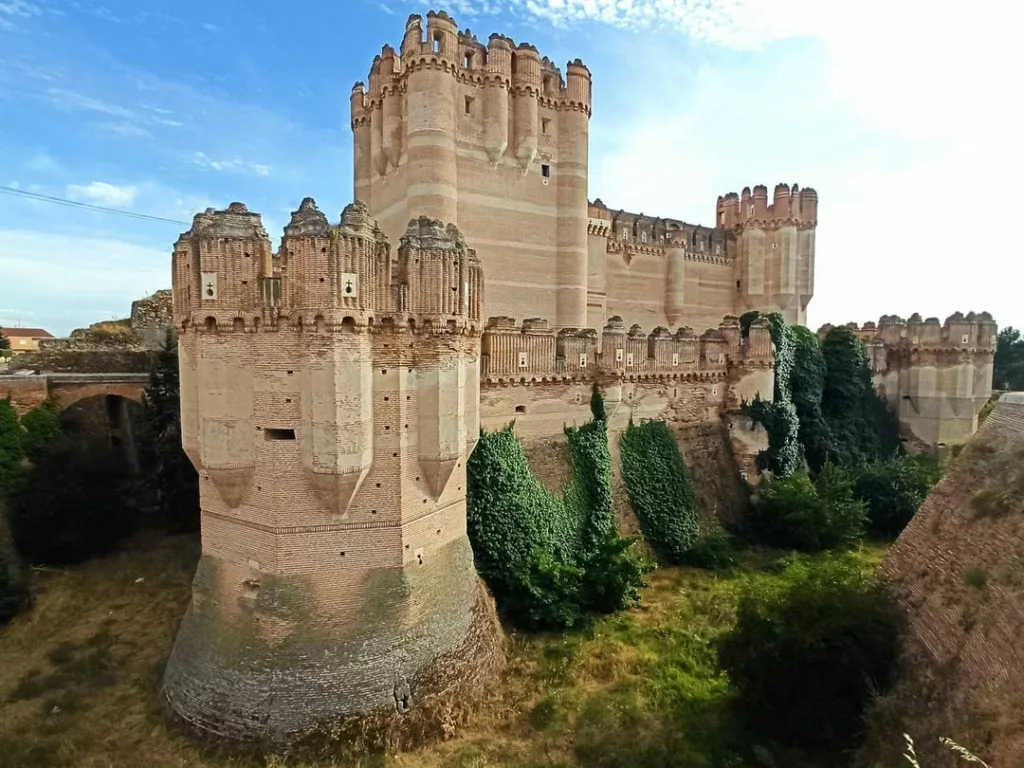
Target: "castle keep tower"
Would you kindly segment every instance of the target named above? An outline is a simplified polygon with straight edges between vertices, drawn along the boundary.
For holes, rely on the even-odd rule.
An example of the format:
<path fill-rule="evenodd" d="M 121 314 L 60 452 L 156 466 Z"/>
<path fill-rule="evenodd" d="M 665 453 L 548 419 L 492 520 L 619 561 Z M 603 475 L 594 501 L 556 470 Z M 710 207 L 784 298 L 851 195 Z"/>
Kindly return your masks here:
<path fill-rule="evenodd" d="M 483 45 L 467 30 L 461 32 L 445 12 L 430 12 L 425 19 L 410 15 L 400 52 L 386 45 L 371 65 L 368 86 L 356 82 L 351 97 L 351 123 L 354 136 L 355 199 L 364 200 L 388 237 L 399 238 L 409 218 L 422 215 L 457 224 L 464 236 L 477 247 L 490 284 L 487 315 L 544 316 L 560 328 L 587 324 L 587 209 L 588 135 L 591 106 L 591 77 L 579 59 L 567 65 L 564 75 L 532 46 L 495 34 Z"/>
<path fill-rule="evenodd" d="M 466 531 L 465 462 L 479 433 L 479 370 L 483 277 L 478 259 L 455 227 L 422 217 L 407 224 L 394 261 L 388 241 L 360 203 L 345 208 L 340 225 L 331 226 L 309 197 L 292 216 L 276 258 L 259 216 L 238 203 L 200 214 L 175 245 L 173 261 L 174 316 L 179 333 L 183 446 L 200 474 L 203 552 L 193 584 L 193 595 L 167 668 L 164 692 L 173 711 L 197 729 L 223 737 L 284 740 L 315 726 L 356 716 L 396 717 L 438 691 L 460 696 L 486 679 L 500 661 L 493 609 L 477 579 Z"/>
<path fill-rule="evenodd" d="M 733 256 L 737 295 L 736 314 L 752 310 L 767 312 L 778 311 L 793 325 L 806 325 L 806 308 L 813 294 L 815 242 L 817 219 L 817 193 L 811 188 L 799 189 L 798 185 L 776 184 L 772 201 L 768 202 L 767 186 L 757 185 L 752 189 L 744 188 L 741 194 L 730 193 L 718 200 L 717 209 L 718 225 L 735 233 L 735 246 Z"/>

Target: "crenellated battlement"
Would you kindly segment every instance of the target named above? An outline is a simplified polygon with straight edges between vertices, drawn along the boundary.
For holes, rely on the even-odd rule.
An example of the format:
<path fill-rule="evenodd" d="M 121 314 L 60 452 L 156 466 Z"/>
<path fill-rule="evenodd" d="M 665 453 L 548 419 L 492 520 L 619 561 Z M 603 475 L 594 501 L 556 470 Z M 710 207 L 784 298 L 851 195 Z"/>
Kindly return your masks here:
<path fill-rule="evenodd" d="M 869 321 L 861 325 L 853 322 L 845 324 L 865 343 L 878 342 L 892 348 L 911 350 L 934 351 L 951 350 L 977 352 L 995 352 L 998 328 L 991 314 L 987 312 L 963 314 L 957 311 L 942 322 L 936 317 L 924 319 L 916 312 L 906 320 L 896 315 L 883 315 L 877 323 Z M 822 339 L 834 326 L 825 323 L 816 333 Z"/>
<path fill-rule="evenodd" d="M 369 113 L 382 106 L 385 95 L 397 92 L 402 81 L 410 72 L 425 68 L 443 71 L 461 82 L 480 86 L 493 85 L 506 89 L 511 95 L 535 98 L 541 105 L 557 109 L 581 110 L 589 115 L 591 107 L 591 77 L 589 69 L 578 59 L 567 63 L 564 78 L 561 70 L 547 57 L 541 55 L 536 47 L 526 42 L 517 43 L 509 37 L 494 32 L 484 45 L 468 28 L 460 32 L 454 19 L 443 11 L 431 11 L 426 14 L 426 25 L 422 16 L 414 14 L 409 17 L 399 52 L 387 44 L 374 59 L 367 77 L 367 85 L 358 81 L 353 88 L 351 119 L 354 127 L 369 117 Z"/>
<path fill-rule="evenodd" d="M 544 319 L 529 319 L 518 325 L 511 316 L 489 317 L 482 335 L 481 379 L 483 383 L 531 383 L 548 381 L 621 379 L 626 380 L 724 377 L 729 367 L 772 368 L 774 360 L 770 332 L 766 323 L 754 323 L 747 337 L 742 336 L 738 318 L 728 315 L 717 328 L 708 329 L 698 336 L 691 327 L 682 326 L 674 332 L 660 325 L 647 334 L 637 323 L 627 329 L 621 317 L 612 316 L 600 332 L 592 328 L 563 328 L 556 333 Z"/>
<path fill-rule="evenodd" d="M 483 298 L 483 279 L 479 260 L 456 227 L 423 217 L 410 221 L 393 260 L 390 244 L 361 201 L 346 206 L 337 224 L 331 224 L 312 198 L 306 198 L 292 214 L 276 256 L 259 215 L 237 202 L 222 211 L 209 210 L 195 217 L 192 228 L 180 236 L 174 248 L 175 324 L 184 329 L 193 326 L 211 332 L 276 330 L 281 324 L 329 332 L 397 329 L 420 333 L 479 333 Z"/>
<path fill-rule="evenodd" d="M 728 229 L 752 227 L 771 230 L 788 225 L 803 229 L 813 229 L 817 223 L 817 192 L 811 188 L 800 189 L 797 183 L 791 186 L 782 182 L 776 185 L 770 203 L 766 185 L 743 188 L 742 193 L 731 192 L 718 198 L 716 216 L 718 226 Z"/>
<path fill-rule="evenodd" d="M 353 132 L 354 199 L 364 200 L 395 248 L 411 218 L 422 215 L 454 224 L 473 243 L 495 289 L 490 292 L 488 315 L 540 316 L 555 329 L 601 325 L 606 317 L 618 314 L 645 327 L 714 324 L 722 315 L 779 311 L 793 324 L 806 324 L 806 307 L 813 295 L 817 195 L 811 190 L 779 183 L 772 191 L 762 185 L 719 198 L 713 219 L 703 225 L 643 212 L 608 209 L 598 198 L 589 203 L 589 135 L 593 104 L 591 71 L 577 58 L 560 67 L 535 46 L 498 33 L 478 36 L 442 11 L 409 16 L 400 41 L 382 47 L 370 66 L 366 81 L 354 84 L 351 94 L 351 124 Z"/>
<path fill-rule="evenodd" d="M 307 197 L 291 215 L 276 255 L 258 214 L 239 203 L 199 214 L 173 247 L 173 296 L 179 355 L 182 446 L 198 473 L 203 547 L 189 606 L 167 667 L 164 688 L 169 706 L 192 727 L 228 738 L 285 743 L 320 723 L 392 715 L 436 696 L 470 696 L 489 685 L 502 660 L 494 612 L 478 582 L 466 529 L 466 462 L 480 434 L 480 321 L 484 286 L 480 262 L 456 226 L 422 215 L 407 221 L 395 252 L 363 202 L 352 203 L 334 223 Z M 287 627 L 288 643 L 248 642 L 226 649 L 222 637 L 261 638 L 267 627 Z M 246 680 L 269 697 L 248 697 Z"/>
<path fill-rule="evenodd" d="M 901 421 L 919 439 L 931 445 L 964 440 L 976 431 L 978 414 L 992 394 L 992 369 L 997 340 L 997 325 L 989 312 L 956 312 L 942 322 L 935 317 L 925 319 L 917 312 L 905 320 L 898 315 L 884 315 L 876 322 L 846 324 L 864 343 L 877 389 L 899 415 Z M 822 340 L 834 326 L 827 323 L 816 332 Z"/>

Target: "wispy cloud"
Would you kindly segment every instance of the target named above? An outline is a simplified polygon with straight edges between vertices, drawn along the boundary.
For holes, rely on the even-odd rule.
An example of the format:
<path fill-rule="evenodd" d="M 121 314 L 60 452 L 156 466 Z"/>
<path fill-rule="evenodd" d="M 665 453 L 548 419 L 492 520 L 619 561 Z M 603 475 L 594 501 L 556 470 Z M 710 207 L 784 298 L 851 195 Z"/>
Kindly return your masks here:
<path fill-rule="evenodd" d="M 106 121 L 96 124 L 95 128 L 100 133 L 125 138 L 148 138 L 152 137 L 152 132 L 130 121 L 124 120 L 120 121 Z"/>
<path fill-rule="evenodd" d="M 24 0 L 2 0 L 0 3 L 0 31 L 11 31 L 17 29 L 19 25 L 18 21 L 24 20 L 41 14 L 42 12 L 40 7 Z"/>
<path fill-rule="evenodd" d="M 269 175 L 270 169 L 268 165 L 249 162 L 237 157 L 220 160 L 214 160 L 201 151 L 193 154 L 193 163 L 203 170 L 236 173 L 250 173 L 264 177 Z"/>
<path fill-rule="evenodd" d="M 129 185 L 120 186 L 104 182 L 94 181 L 86 185 L 68 185 L 67 190 L 68 197 L 74 200 L 113 208 L 124 209 L 130 208 L 135 201 L 139 191 L 138 187 Z"/>
<path fill-rule="evenodd" d="M 33 155 L 25 162 L 24 167 L 28 170 L 34 173 L 53 174 L 60 174 L 63 170 L 61 166 L 50 154 L 40 152 Z"/>

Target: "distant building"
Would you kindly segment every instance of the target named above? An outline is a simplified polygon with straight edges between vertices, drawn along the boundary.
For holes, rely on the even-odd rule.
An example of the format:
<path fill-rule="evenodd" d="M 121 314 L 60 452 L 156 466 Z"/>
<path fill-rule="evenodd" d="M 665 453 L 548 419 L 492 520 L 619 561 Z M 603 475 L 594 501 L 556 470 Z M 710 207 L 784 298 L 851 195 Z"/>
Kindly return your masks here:
<path fill-rule="evenodd" d="M 10 348 L 13 354 L 38 350 L 40 340 L 54 338 L 48 331 L 38 328 L 26 328 L 18 327 L 12 328 L 0 327 L 0 333 L 10 341 Z"/>

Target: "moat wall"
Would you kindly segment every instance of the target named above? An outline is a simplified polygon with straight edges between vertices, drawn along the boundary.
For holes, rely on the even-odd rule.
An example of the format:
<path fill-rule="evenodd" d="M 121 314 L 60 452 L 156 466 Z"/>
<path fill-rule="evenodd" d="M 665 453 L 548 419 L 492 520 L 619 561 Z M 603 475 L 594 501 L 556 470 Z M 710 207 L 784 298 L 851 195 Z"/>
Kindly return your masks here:
<path fill-rule="evenodd" d="M 706 378 L 612 383 L 603 389 L 609 427 L 609 446 L 613 467 L 613 496 L 615 516 L 621 531 L 628 535 L 637 532 L 637 523 L 620 478 L 619 436 L 631 420 L 660 419 L 668 422 L 689 470 L 705 527 L 735 518 L 742 511 L 747 494 L 740 471 L 751 470 L 755 453 L 766 445 L 763 429 L 756 429 L 734 411 L 737 389 L 764 386 L 750 383 L 745 376 L 720 375 Z M 573 477 L 564 427 L 583 424 L 590 419 L 591 382 L 546 382 L 533 384 L 484 386 L 481 390 L 481 426 L 492 431 L 513 421 L 533 471 L 552 491 L 558 492 Z M 743 440 L 736 439 L 737 432 L 743 433 Z"/>
<path fill-rule="evenodd" d="M 1024 647 L 1020 644 L 1024 620 L 1024 393 L 1005 394 L 936 486 L 887 555 L 881 571 L 892 580 L 908 622 L 903 658 L 903 678 L 894 692 L 883 700 L 874 719 L 870 757 L 898 757 L 903 731 L 913 736 L 922 765 L 943 767 L 958 765 L 953 754 L 938 747 L 938 737 L 951 737 L 994 766 L 1024 765 Z"/>

